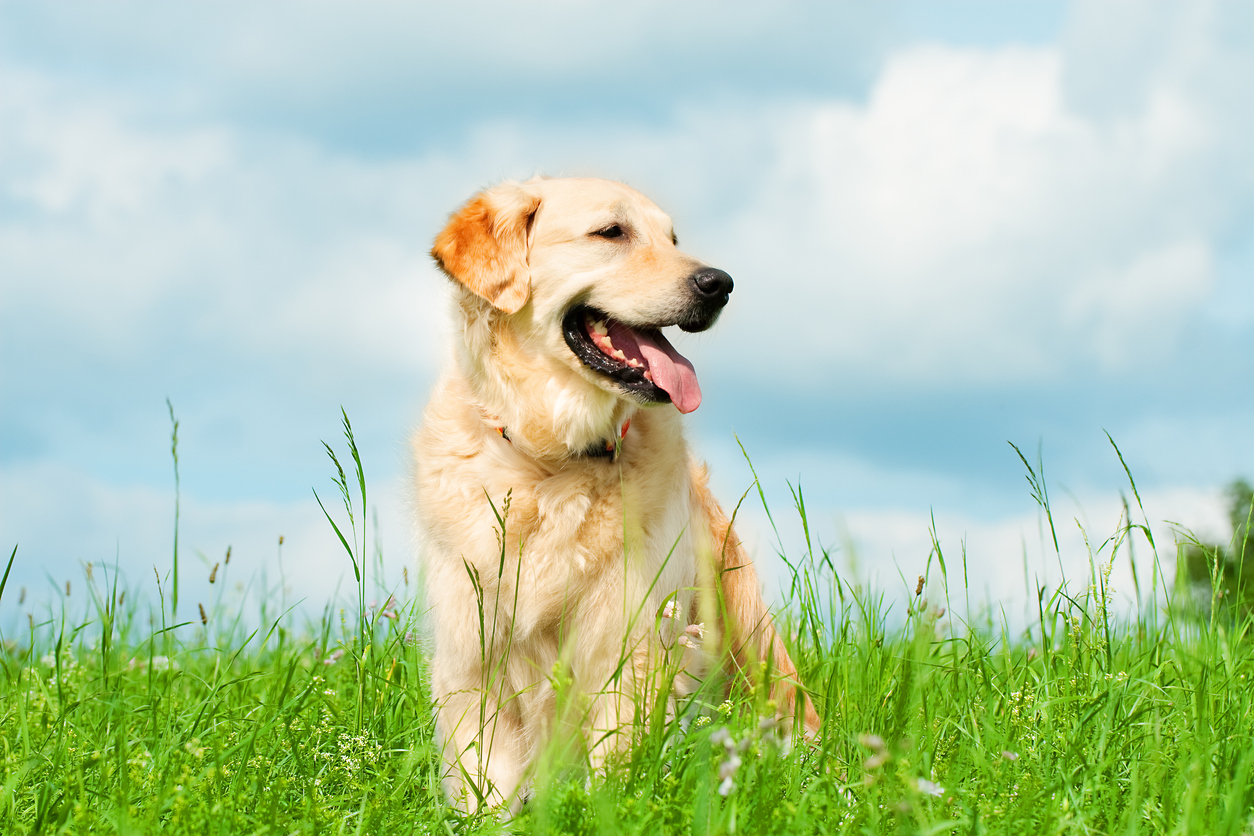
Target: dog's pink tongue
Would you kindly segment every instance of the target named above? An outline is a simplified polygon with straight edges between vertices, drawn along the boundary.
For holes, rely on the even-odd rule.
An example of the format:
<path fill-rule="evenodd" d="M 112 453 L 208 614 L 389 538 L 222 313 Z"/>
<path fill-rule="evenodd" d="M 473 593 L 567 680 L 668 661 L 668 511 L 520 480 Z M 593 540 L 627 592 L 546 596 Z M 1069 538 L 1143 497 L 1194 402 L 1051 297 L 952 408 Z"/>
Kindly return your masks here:
<path fill-rule="evenodd" d="M 681 413 L 686 414 L 697 409 L 701 401 L 701 393 L 692 363 L 678 353 L 661 332 L 635 332 L 639 349 L 647 364 L 654 384 L 668 393 L 673 403 Z"/>

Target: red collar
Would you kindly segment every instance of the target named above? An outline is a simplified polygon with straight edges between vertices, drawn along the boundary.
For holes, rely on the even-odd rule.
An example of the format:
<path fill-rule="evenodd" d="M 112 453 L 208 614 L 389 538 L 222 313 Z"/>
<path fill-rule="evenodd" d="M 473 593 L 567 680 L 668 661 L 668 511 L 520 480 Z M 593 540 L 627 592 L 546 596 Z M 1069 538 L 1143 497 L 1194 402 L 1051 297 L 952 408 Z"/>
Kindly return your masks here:
<path fill-rule="evenodd" d="M 621 450 L 622 442 L 626 435 L 632 420 L 628 418 L 622 424 L 616 438 L 606 439 L 594 443 L 583 451 L 579 456 L 591 458 L 609 458 L 611 463 L 616 462 Z M 504 440 L 512 442 L 507 428 L 503 426 L 496 426 L 495 429 Z"/>

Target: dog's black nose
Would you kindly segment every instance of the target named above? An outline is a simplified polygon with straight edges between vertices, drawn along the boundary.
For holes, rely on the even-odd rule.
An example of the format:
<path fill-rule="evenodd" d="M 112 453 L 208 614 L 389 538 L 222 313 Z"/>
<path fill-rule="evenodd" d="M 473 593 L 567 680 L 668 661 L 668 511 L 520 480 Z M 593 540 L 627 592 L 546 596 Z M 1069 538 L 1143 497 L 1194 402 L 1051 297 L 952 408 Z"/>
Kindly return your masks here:
<path fill-rule="evenodd" d="M 705 267 L 692 275 L 692 282 L 699 296 L 712 301 L 721 298 L 720 304 L 726 304 L 728 296 L 733 289 L 734 283 L 729 274 L 716 268 Z"/>

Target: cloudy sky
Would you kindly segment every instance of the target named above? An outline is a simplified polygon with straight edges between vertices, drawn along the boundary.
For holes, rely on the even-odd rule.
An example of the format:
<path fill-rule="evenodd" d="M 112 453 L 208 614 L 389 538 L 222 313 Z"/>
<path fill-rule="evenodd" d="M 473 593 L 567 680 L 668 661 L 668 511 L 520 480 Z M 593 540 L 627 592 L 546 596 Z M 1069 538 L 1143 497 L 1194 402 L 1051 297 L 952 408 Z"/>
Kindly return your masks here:
<path fill-rule="evenodd" d="M 706 400 L 688 425 L 728 505 L 752 483 L 736 439 L 751 453 L 791 556 L 802 541 L 788 487 L 801 484 L 814 530 L 849 573 L 895 589 L 927 565 L 931 516 L 952 565 L 965 547 L 977 597 L 1021 608 L 1025 576 L 1056 582 L 1060 560 L 1041 541 L 1038 516 L 1012 443 L 1044 462 L 1070 572 L 1087 573 L 1080 522 L 1095 547 L 1115 530 L 1127 481 L 1105 431 L 1120 445 L 1170 562 L 1170 521 L 1223 539 L 1223 483 L 1254 474 L 1254 94 L 1254 7 L 1239 2 L 635 3 L 606 7 L 568 2 L 445 4 L 307 1 L 286 3 L 0 3 L 0 549 L 19 548 L 0 624 L 17 619 L 16 589 L 28 587 L 27 612 L 92 563 L 117 563 L 138 590 L 169 568 L 174 496 L 167 397 L 179 417 L 184 600 L 207 597 L 207 569 L 233 546 L 232 581 L 284 578 L 290 597 L 321 605 L 350 571 L 310 493 L 335 493 L 321 440 L 338 444 L 341 405 L 353 420 L 375 496 L 387 574 L 395 584 L 411 555 L 405 495 L 406 441 L 446 353 L 445 284 L 425 254 L 448 212 L 484 184 L 536 174 L 612 176 L 642 189 L 672 215 L 686 249 L 736 277 L 734 300 L 715 330 L 677 341 L 699 372 Z M 745 510 L 745 531 L 779 583 L 773 533 L 760 510 Z"/>

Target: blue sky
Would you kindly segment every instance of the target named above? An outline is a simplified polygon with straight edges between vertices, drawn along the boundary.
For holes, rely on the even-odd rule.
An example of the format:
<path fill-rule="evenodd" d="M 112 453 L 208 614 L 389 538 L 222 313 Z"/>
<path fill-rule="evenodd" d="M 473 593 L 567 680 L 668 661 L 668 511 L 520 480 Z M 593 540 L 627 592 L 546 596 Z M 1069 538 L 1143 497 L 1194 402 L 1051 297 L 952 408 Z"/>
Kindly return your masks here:
<path fill-rule="evenodd" d="M 291 595 L 323 601 L 346 570 L 309 491 L 331 483 L 319 440 L 335 441 L 342 404 L 362 441 L 392 578 L 410 558 L 404 445 L 445 354 L 444 283 L 425 254 L 447 213 L 483 184 L 540 173 L 612 176 L 640 187 L 672 215 L 685 248 L 736 277 L 735 299 L 715 331 L 678 342 L 699 373 L 706 398 L 689 427 L 729 504 L 750 484 L 735 436 L 749 448 L 777 511 L 787 507 L 788 482 L 803 484 L 816 530 L 862 573 L 885 582 L 923 570 L 932 514 L 948 547 L 966 550 L 991 600 L 1021 595 L 1025 551 L 1032 575 L 1052 572 L 1012 440 L 1032 456 L 1040 443 L 1062 513 L 1107 536 L 1116 526 L 1123 472 L 1102 431 L 1118 440 L 1160 530 L 1167 519 L 1224 538 L 1221 485 L 1254 467 L 1254 88 L 1254 12 L 1241 3 L 637 3 L 605 10 L 574 3 L 131 3 L 78 7 L 0 3 L 0 546 L 21 543 L 13 580 L 46 600 L 86 562 L 117 561 L 136 585 L 168 565 L 173 503 L 167 396 L 180 417 L 184 553 L 211 565 L 231 544 L 242 576 L 275 566 L 279 533 Z M 766 562 L 773 552 L 763 516 L 747 509 L 744 526 Z M 1082 541 L 1069 552 L 1083 569 Z"/>

